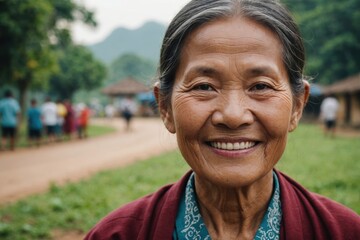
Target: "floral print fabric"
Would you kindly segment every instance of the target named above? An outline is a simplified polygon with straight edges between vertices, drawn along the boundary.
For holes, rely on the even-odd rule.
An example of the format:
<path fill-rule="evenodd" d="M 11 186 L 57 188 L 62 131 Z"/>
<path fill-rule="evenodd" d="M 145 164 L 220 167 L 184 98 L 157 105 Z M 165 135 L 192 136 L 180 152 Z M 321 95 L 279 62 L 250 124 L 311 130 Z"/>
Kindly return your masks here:
<path fill-rule="evenodd" d="M 207 230 L 199 209 L 196 197 L 194 179 L 194 172 L 188 180 L 185 192 L 180 200 L 180 204 L 176 220 L 175 228 L 173 234 L 173 240 L 212 240 Z M 256 240 L 275 240 L 279 239 L 282 214 L 281 209 L 279 182 L 275 173 L 273 173 L 274 183 L 274 190 L 266 212 L 258 229 L 254 238 Z"/>

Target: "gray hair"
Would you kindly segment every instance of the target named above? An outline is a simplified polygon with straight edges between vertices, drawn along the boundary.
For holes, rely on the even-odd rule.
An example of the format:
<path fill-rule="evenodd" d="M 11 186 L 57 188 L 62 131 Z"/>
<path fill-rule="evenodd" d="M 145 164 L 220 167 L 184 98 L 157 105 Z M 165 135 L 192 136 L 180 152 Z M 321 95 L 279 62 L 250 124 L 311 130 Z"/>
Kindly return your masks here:
<path fill-rule="evenodd" d="M 267 27 L 275 33 L 279 38 L 283 47 L 283 61 L 289 77 L 293 95 L 298 98 L 304 90 L 303 77 L 303 71 L 305 59 L 304 46 L 299 30 L 289 11 L 276 0 L 193 0 L 184 6 L 171 22 L 166 31 L 161 48 L 159 70 L 160 92 L 166 102 L 170 104 L 172 90 L 175 79 L 176 72 L 179 65 L 181 53 L 186 37 L 203 24 L 220 19 L 229 18 L 236 16 L 243 16 L 260 24 Z"/>

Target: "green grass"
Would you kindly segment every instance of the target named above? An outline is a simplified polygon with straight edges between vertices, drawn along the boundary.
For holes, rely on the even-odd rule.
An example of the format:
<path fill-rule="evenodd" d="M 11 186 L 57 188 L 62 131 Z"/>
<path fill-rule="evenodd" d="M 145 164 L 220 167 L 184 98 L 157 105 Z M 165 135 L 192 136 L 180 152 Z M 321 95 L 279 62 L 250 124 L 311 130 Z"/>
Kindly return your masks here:
<path fill-rule="evenodd" d="M 106 126 L 93 125 L 89 125 L 88 130 L 88 136 L 90 137 L 94 137 L 104 135 L 116 131 L 116 129 L 112 127 Z M 19 133 L 17 137 L 16 148 L 21 148 L 28 147 L 27 134 L 27 132 L 25 124 L 21 125 Z M 43 140 L 45 136 L 43 133 Z"/>
<path fill-rule="evenodd" d="M 300 125 L 298 129 L 294 133 L 289 135 L 289 141 L 285 152 L 277 167 L 280 170 L 289 175 L 294 179 L 310 190 L 329 197 L 347 206 L 348 206 L 360 214 L 360 138 L 350 138 L 338 137 L 334 138 L 324 137 L 320 128 L 312 125 Z"/>
<path fill-rule="evenodd" d="M 93 137 L 100 136 L 106 134 L 115 132 L 117 130 L 113 127 L 108 126 L 90 125 L 88 129 L 88 131 L 89 137 Z"/>
<path fill-rule="evenodd" d="M 53 229 L 61 229 L 65 231 L 74 231 L 85 232 L 101 218 L 112 210 L 117 208 L 123 204 L 158 189 L 162 185 L 176 181 L 189 169 L 177 150 L 145 161 L 138 162 L 128 167 L 99 173 L 89 179 L 76 183 L 72 183 L 62 187 L 52 185 L 49 192 L 31 197 L 10 205 L 0 207 L 0 239 L 50 239 Z M 324 138 L 321 131 L 318 127 L 309 125 L 301 125 L 298 130 L 290 135 L 287 149 L 277 168 L 286 173 L 309 189 L 327 196 L 346 205 L 360 213 L 360 187 L 358 183 L 360 179 L 359 163 L 360 149 L 360 138 L 340 138 L 332 139 Z"/>
<path fill-rule="evenodd" d="M 30 197 L 8 206 L 3 206 L 0 210 L 0 239 L 49 239 L 52 229 L 75 230 L 85 232 L 96 222 L 107 213 L 125 203 L 155 190 L 164 184 L 176 181 L 183 173 L 187 171 L 188 167 L 177 152 L 173 152 L 161 156 L 137 163 L 128 167 L 99 173 L 87 180 L 75 184 L 71 183 L 63 187 L 52 185 L 48 193 Z"/>

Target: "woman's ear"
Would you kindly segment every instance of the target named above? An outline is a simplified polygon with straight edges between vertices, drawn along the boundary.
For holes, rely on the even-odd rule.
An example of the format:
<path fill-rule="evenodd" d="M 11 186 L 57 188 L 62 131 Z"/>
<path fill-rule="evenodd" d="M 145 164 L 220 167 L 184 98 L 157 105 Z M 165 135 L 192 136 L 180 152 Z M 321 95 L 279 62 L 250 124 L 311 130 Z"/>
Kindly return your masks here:
<path fill-rule="evenodd" d="M 153 89 L 154 95 L 156 99 L 159 109 L 161 119 L 162 119 L 165 126 L 170 133 L 176 133 L 174 121 L 173 116 L 171 109 L 171 104 L 166 103 L 163 96 L 161 95 L 160 90 L 160 83 L 158 82 L 156 82 Z"/>
<path fill-rule="evenodd" d="M 290 122 L 289 132 L 295 130 L 299 122 L 303 112 L 303 110 L 308 100 L 310 92 L 310 85 L 308 81 L 304 80 L 303 79 L 304 87 L 304 91 L 300 97 L 296 98 L 294 105 L 292 114 Z"/>

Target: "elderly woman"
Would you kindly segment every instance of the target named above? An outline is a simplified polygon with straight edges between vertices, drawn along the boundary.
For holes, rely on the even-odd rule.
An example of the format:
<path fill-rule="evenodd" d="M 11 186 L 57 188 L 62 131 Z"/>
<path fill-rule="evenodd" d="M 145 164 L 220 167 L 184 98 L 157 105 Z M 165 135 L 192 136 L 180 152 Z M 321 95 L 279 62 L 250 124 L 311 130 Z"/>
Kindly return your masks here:
<path fill-rule="evenodd" d="M 176 134 L 179 149 L 192 170 L 176 183 L 162 188 L 157 192 L 126 205 L 107 216 L 88 233 L 86 239 L 302 239 L 360 239 L 360 219 L 357 214 L 335 202 L 310 192 L 274 168 L 284 152 L 288 133 L 296 128 L 309 94 L 309 84 L 303 79 L 304 47 L 297 27 L 287 10 L 276 0 L 259 1 L 251 0 L 193 0 L 180 11 L 169 26 L 162 45 L 159 72 L 159 82 L 154 89 L 159 105 L 161 117 L 169 132 Z"/>

